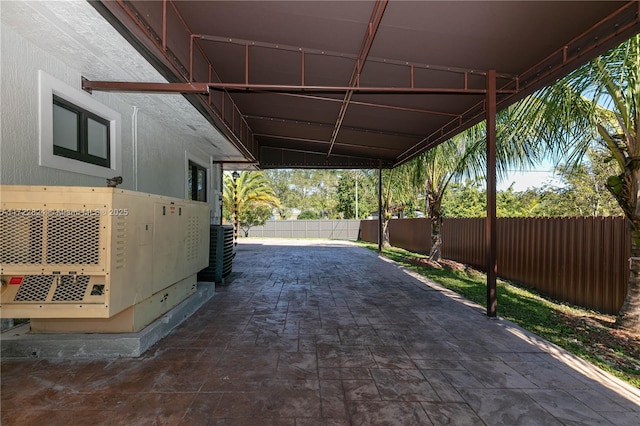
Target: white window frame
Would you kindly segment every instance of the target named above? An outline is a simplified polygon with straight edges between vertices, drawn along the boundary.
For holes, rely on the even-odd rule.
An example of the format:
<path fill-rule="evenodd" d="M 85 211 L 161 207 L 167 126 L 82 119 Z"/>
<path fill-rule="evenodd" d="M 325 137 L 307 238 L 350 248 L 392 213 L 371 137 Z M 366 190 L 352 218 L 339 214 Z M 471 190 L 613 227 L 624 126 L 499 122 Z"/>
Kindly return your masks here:
<path fill-rule="evenodd" d="M 85 92 L 74 88 L 39 69 L 38 73 L 39 93 L 39 165 L 43 166 L 87 175 L 108 178 L 122 175 L 121 146 L 121 114 L 102 104 Z M 53 132 L 53 95 L 60 97 L 77 106 L 93 113 L 110 122 L 110 167 L 104 167 L 65 157 L 54 155 Z"/>

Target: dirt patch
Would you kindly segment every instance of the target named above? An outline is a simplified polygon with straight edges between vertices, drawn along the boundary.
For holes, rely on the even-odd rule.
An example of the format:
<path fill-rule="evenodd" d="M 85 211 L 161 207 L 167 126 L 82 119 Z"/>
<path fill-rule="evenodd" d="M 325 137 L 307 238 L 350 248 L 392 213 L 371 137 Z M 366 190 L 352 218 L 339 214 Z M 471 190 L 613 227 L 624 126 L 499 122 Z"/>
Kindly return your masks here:
<path fill-rule="evenodd" d="M 569 310 L 562 310 L 557 313 L 558 320 L 568 329 L 574 330 L 568 337 L 576 345 L 581 346 L 583 350 L 591 356 L 598 359 L 616 369 L 622 370 L 634 377 L 640 379 L 640 336 L 615 328 L 615 317 L 596 313 L 580 313 Z M 629 374 L 635 370 L 638 374 Z"/>
<path fill-rule="evenodd" d="M 447 259 L 442 259 L 438 262 L 430 260 L 427 258 L 406 258 L 402 260 L 407 263 L 419 266 L 427 267 L 435 269 L 441 269 L 457 271 L 474 272 L 479 272 L 474 269 L 464 264 Z"/>

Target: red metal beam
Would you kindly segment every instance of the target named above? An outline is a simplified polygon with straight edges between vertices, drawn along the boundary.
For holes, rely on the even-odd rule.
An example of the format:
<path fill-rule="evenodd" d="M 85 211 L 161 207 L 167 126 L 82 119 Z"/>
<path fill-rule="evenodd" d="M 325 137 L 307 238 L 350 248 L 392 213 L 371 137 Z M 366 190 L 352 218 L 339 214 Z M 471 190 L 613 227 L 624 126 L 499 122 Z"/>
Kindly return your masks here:
<path fill-rule="evenodd" d="M 606 44 L 611 40 L 637 26 L 640 19 L 640 2 L 636 1 L 632 1 L 598 22 L 581 34 L 575 37 L 563 46 L 549 55 L 537 64 L 520 74 L 518 78 L 523 88 L 534 85 L 540 80 L 550 75 L 552 75 L 578 61 L 591 51 L 598 51 L 599 47 Z M 578 46 L 587 39 L 590 43 L 584 50 L 579 48 L 571 57 L 568 53 L 571 46 Z M 612 25 L 616 30 L 603 37 L 598 34 L 601 29 L 607 25 Z M 635 18 L 622 26 L 615 19 L 624 19 L 625 15 L 633 14 Z M 531 78 L 531 82 L 526 81 L 528 76 Z"/>
<path fill-rule="evenodd" d="M 209 88 L 207 83 L 159 83 L 137 82 L 92 81 L 82 78 L 82 89 L 89 91 L 95 90 L 100 91 L 129 92 L 162 93 L 204 94 L 209 94 Z"/>
<path fill-rule="evenodd" d="M 305 53 L 303 49 L 300 53 L 301 53 L 301 85 L 305 86 Z"/>
<path fill-rule="evenodd" d="M 109 22 L 116 26 L 125 37 L 131 37 L 139 45 L 138 49 L 151 61 L 157 62 L 156 67 L 169 80 L 175 79 L 184 81 L 187 85 L 194 73 L 192 64 L 188 70 L 169 49 L 168 44 L 167 24 L 169 9 L 173 12 L 190 37 L 194 35 L 172 0 L 163 0 L 162 9 L 161 35 L 156 34 L 145 20 L 145 16 L 137 11 L 133 2 L 121 0 L 111 1 L 90 2 Z M 247 133 L 249 141 L 245 141 L 231 129 L 222 116 L 222 112 L 215 107 L 211 96 L 205 97 L 192 97 L 190 100 L 198 110 L 226 136 L 236 148 L 245 154 L 247 158 L 253 158 L 253 154 L 248 147 L 253 145 L 250 128 Z M 176 86 L 168 90 L 159 86 L 150 91 L 159 93 L 208 94 L 208 89 L 191 91 L 188 87 L 184 90 Z M 206 72 L 210 80 L 214 77 L 219 79 L 210 62 L 205 58 Z M 195 45 L 204 57 L 204 51 L 195 40 Z M 95 90 L 122 90 L 112 88 L 101 89 L 95 84 Z M 229 99 L 234 110 L 238 109 L 233 100 Z M 132 87 L 127 91 L 142 91 Z M 87 85 L 84 90 L 92 90 Z M 105 82 L 107 86 L 112 82 Z"/>
<path fill-rule="evenodd" d="M 247 115 L 244 117 L 248 120 L 260 120 L 277 122 L 282 123 L 300 124 L 306 126 L 325 127 L 323 128 L 332 127 L 332 125 L 328 123 L 318 122 L 314 122 L 306 120 L 287 119 L 278 117 L 268 116 L 261 116 Z M 372 134 L 376 134 L 390 136 L 395 136 L 416 139 L 420 138 L 420 135 L 407 133 L 403 133 L 398 131 L 394 132 L 389 131 L 375 130 L 367 128 L 349 127 L 344 127 L 345 129 L 357 132 L 366 132 Z"/>
<path fill-rule="evenodd" d="M 431 115 L 438 115 L 454 117 L 458 117 L 459 115 L 454 113 L 416 108 L 382 104 L 357 101 L 352 100 L 350 104 L 354 105 L 385 109 L 396 110 L 406 112 L 413 112 Z M 282 93 L 281 91 L 278 95 L 303 98 L 306 99 L 331 102 L 342 102 L 342 99 L 324 97 L 316 95 L 312 95 L 293 93 Z"/>
<path fill-rule="evenodd" d="M 247 44 L 245 47 L 245 84 L 248 85 L 249 83 L 249 47 Z"/>
<path fill-rule="evenodd" d="M 163 0 L 162 5 L 162 47 L 163 51 L 167 51 L 167 0 Z"/>
<path fill-rule="evenodd" d="M 427 136 L 423 138 L 416 144 L 409 148 L 399 156 L 394 166 L 395 167 L 400 165 L 423 152 L 424 152 L 460 132 L 470 127 L 484 119 L 485 103 L 483 100 L 455 118 L 447 123 L 439 129 Z"/>
<path fill-rule="evenodd" d="M 226 37 L 213 35 L 199 34 L 197 36 L 200 40 L 226 44 L 231 44 L 239 46 L 249 46 L 252 48 L 257 48 L 279 50 L 291 52 L 302 53 L 301 60 L 303 64 L 305 55 L 313 55 L 346 59 L 357 60 L 357 54 L 319 49 L 275 43 Z M 382 57 L 368 56 L 366 62 L 374 62 L 384 64 L 411 68 L 453 73 L 474 75 L 483 77 L 487 74 L 482 70 L 450 66 L 437 65 Z M 515 75 L 507 73 L 496 73 L 499 79 L 513 80 Z"/>
<path fill-rule="evenodd" d="M 407 94 L 461 94 L 482 95 L 486 94 L 486 89 L 451 88 L 449 87 L 421 87 L 379 86 L 349 86 L 289 85 L 255 84 L 231 83 L 221 83 L 211 82 L 207 83 L 210 88 L 231 91 L 260 92 L 281 92 L 288 93 L 311 92 L 338 93 L 346 92 L 347 95 L 355 93 Z M 495 93 L 502 94 L 513 94 L 517 91 L 510 89 L 500 89 Z"/>
<path fill-rule="evenodd" d="M 349 83 L 350 87 L 359 86 L 360 75 L 366 61 L 381 21 L 388 2 L 387 0 L 377 0 L 368 23 L 368 29 L 364 36 Z M 354 92 L 350 89 L 345 95 L 331 138 L 330 145 L 328 150 L 327 157 L 331 155 L 332 150 L 343 122 L 352 96 Z"/>
<path fill-rule="evenodd" d="M 334 154 L 331 158 L 327 158 L 324 154 L 319 152 L 300 149 L 266 146 L 260 147 L 265 150 L 288 152 L 293 152 L 305 155 L 309 158 L 315 158 L 322 159 L 321 163 L 316 161 L 308 163 L 304 165 L 300 164 L 288 164 L 288 166 L 299 167 L 318 167 L 322 162 L 322 165 L 335 166 L 332 168 L 344 168 L 345 164 L 344 162 L 332 162 L 332 160 L 344 159 L 348 161 L 350 166 L 358 166 L 358 168 L 363 168 L 372 169 L 380 165 L 387 168 L 391 166 L 391 162 L 382 160 L 377 158 L 355 156 L 340 154 Z M 265 166 L 270 167 L 269 162 Z M 263 164 L 261 160 L 261 167 Z"/>
<path fill-rule="evenodd" d="M 227 160 L 223 161 L 212 161 L 213 164 L 253 164 L 258 165 L 258 163 L 257 161 L 237 160 Z"/>
<path fill-rule="evenodd" d="M 620 43 L 640 31 L 640 1 L 631 1 L 619 9 L 595 24 L 590 28 L 530 68 L 519 75 L 511 82 L 501 86 L 502 89 L 509 87 L 515 89 L 512 93 L 500 98 L 497 102 L 497 109 L 499 110 L 520 100 L 553 81 L 555 78 L 559 78 L 591 59 Z M 482 121 L 485 117 L 486 110 L 485 102 L 481 101 L 460 115 L 460 119 L 454 119 L 423 139 L 400 155 L 395 163 L 394 167 L 404 164 L 412 158 Z M 496 95 L 505 94 L 503 90 L 497 88 Z M 496 73 L 496 78 L 501 78 L 500 74 Z M 601 37 L 603 32 L 609 35 Z M 572 54 L 568 53 L 573 47 Z M 608 29 L 614 28 L 615 32 Z"/>
<path fill-rule="evenodd" d="M 315 139 L 294 137 L 290 136 L 273 134 L 259 133 L 254 133 L 254 136 L 258 137 L 262 137 L 274 139 L 287 140 L 310 143 L 321 144 L 328 144 L 330 141 Z M 373 151 L 399 151 L 396 149 L 385 147 L 370 146 L 366 146 L 367 149 Z M 336 142 L 335 146 L 354 147 L 358 147 L 362 148 L 364 146 L 356 144 L 340 142 Z"/>
<path fill-rule="evenodd" d="M 430 88 L 424 87 L 413 87 L 351 86 L 313 86 L 225 83 L 210 82 L 172 83 L 130 82 L 106 81 L 97 81 L 83 80 L 83 90 L 134 92 L 177 93 L 194 94 L 208 94 L 210 89 L 230 91 L 263 92 L 271 92 L 288 94 L 301 92 L 348 93 L 415 94 L 450 94 L 483 95 L 487 93 L 486 89 L 474 89 L 434 87 Z M 458 115 L 447 113 L 375 104 L 354 101 L 350 103 L 368 106 L 374 106 L 401 110 L 453 116 Z M 514 94 L 514 90 L 505 89 L 495 91 L 499 94 Z M 322 100 L 344 102 L 344 100 L 325 98 L 319 98 Z M 237 108 L 233 110 L 238 112 Z"/>

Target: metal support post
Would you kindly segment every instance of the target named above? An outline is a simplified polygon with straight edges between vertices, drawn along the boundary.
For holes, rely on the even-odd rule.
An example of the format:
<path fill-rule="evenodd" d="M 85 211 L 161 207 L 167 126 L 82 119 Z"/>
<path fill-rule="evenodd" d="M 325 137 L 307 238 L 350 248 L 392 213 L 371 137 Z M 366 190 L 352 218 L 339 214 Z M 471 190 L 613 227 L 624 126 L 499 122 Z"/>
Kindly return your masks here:
<path fill-rule="evenodd" d="M 382 194 L 382 165 L 381 160 L 379 164 L 378 175 L 378 253 L 380 256 L 382 252 L 383 238 L 383 217 Z"/>
<path fill-rule="evenodd" d="M 486 100 L 486 133 L 487 167 L 487 206 L 486 229 L 486 261 L 487 283 L 487 316 L 492 317 L 496 317 L 497 313 L 497 285 L 496 232 L 496 121 L 497 106 L 496 101 L 496 70 L 488 70 L 486 78 L 486 86 L 487 91 Z"/>
<path fill-rule="evenodd" d="M 233 194 L 233 232 L 234 246 L 237 245 L 238 236 L 239 232 L 239 226 L 238 207 L 237 180 L 240 175 L 237 171 L 234 171 L 232 175 L 233 187 L 232 196 Z"/>

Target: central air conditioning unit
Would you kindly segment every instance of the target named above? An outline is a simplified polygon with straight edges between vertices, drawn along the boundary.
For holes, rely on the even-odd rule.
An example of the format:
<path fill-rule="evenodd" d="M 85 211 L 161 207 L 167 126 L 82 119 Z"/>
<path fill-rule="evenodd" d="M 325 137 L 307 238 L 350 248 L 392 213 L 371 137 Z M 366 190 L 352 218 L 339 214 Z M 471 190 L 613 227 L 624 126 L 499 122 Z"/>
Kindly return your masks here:
<path fill-rule="evenodd" d="M 233 226 L 229 225 L 210 225 L 210 232 L 209 266 L 198 273 L 198 281 L 224 283 L 223 279 L 229 275 L 232 271 L 232 263 L 235 255 L 234 250 Z"/>
<path fill-rule="evenodd" d="M 195 292 L 197 288 L 197 272 L 208 266 L 209 240 L 209 204 L 112 188 L 15 186 L 0 186 L 0 318 L 30 318 L 31 332 L 137 332 Z"/>

